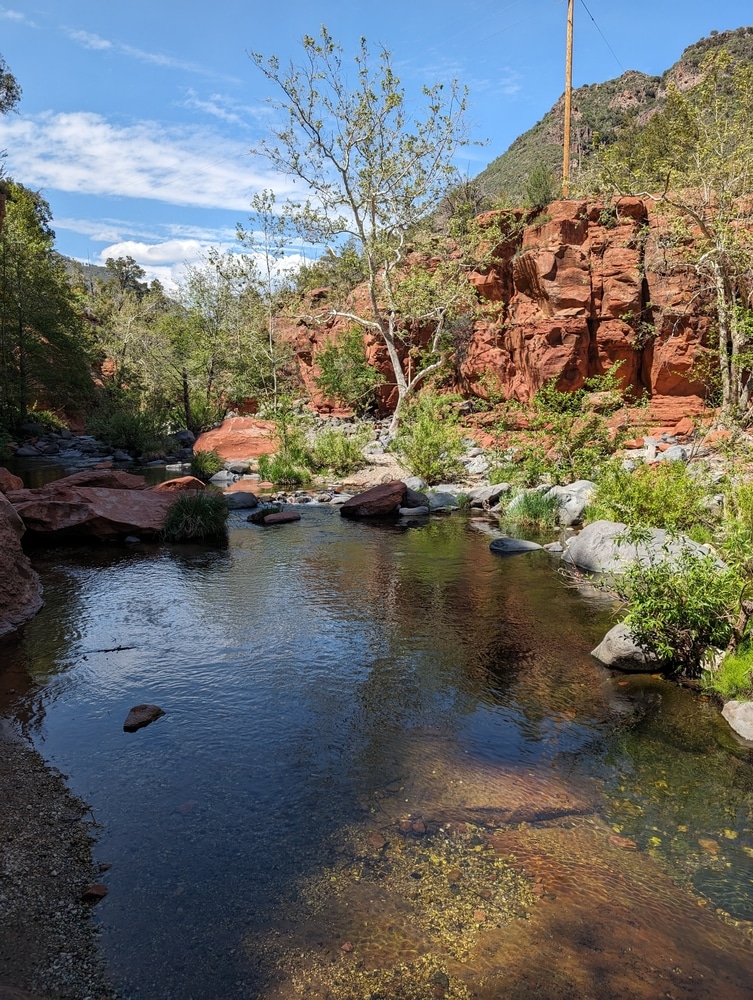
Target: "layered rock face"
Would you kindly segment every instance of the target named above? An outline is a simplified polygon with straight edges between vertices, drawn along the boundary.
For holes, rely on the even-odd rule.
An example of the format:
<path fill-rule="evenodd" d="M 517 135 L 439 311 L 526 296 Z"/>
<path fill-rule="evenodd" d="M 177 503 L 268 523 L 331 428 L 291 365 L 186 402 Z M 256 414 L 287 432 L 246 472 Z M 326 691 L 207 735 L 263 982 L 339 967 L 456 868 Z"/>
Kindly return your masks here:
<path fill-rule="evenodd" d="M 589 377 L 604 373 L 619 360 L 619 380 L 638 397 L 645 391 L 671 417 L 699 411 L 705 390 L 697 364 L 705 352 L 711 319 L 708 300 L 692 267 L 684 265 L 667 237 L 668 221 L 651 205 L 638 198 L 622 198 L 614 210 L 579 199 L 553 202 L 537 224 L 518 225 L 497 253 L 497 264 L 470 274 L 482 307 L 463 343 L 454 345 L 457 387 L 468 395 L 529 400 L 544 383 L 553 379 L 561 391 L 579 389 Z M 315 385 L 317 352 L 348 329 L 348 321 L 331 318 L 315 325 L 304 320 L 288 331 L 312 405 L 319 410 L 332 410 Z M 385 350 L 377 338 L 365 338 L 368 361 L 389 379 L 379 394 L 384 411 L 394 408 L 395 394 Z M 319 291 L 311 313 L 326 314 L 326 290 Z M 357 289 L 353 296 L 356 310 L 365 290 Z M 479 221 L 494 221 L 498 214 L 490 212 Z"/>

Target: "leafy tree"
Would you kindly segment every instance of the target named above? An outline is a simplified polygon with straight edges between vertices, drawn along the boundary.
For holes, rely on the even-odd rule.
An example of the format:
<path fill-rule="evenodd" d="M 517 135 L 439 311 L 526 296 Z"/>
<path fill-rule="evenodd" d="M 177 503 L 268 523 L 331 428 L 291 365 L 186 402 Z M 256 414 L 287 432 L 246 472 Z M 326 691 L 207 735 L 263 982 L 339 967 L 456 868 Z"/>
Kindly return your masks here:
<path fill-rule="evenodd" d="M 753 390 L 753 233 L 750 194 L 753 175 L 753 65 L 732 65 L 724 50 L 711 53 L 703 63 L 704 75 L 699 86 L 684 92 L 670 84 L 665 107 L 643 126 L 636 125 L 601 154 L 601 180 L 608 189 L 623 193 L 638 193 L 666 206 L 678 222 L 675 232 L 679 259 L 694 266 L 714 299 L 718 331 L 718 354 L 723 408 L 730 419 L 741 422 L 746 416 Z"/>
<path fill-rule="evenodd" d="M 238 224 L 237 231 L 238 239 L 261 257 L 261 274 L 258 283 L 259 303 L 264 313 L 266 332 L 266 345 L 257 338 L 255 344 L 257 365 L 257 374 L 265 369 L 271 389 L 271 402 L 273 407 L 277 406 L 281 389 L 281 379 L 286 365 L 290 360 L 290 352 L 280 344 L 276 335 L 276 316 L 279 303 L 279 292 L 283 281 L 280 268 L 292 239 L 292 222 L 288 208 L 277 212 L 275 196 L 273 190 L 263 190 L 253 196 L 251 204 L 253 214 L 249 220 L 257 227 L 252 233 Z"/>
<path fill-rule="evenodd" d="M 320 372 L 314 381 L 327 398 L 333 399 L 359 413 L 366 413 L 374 406 L 376 389 L 384 380 L 384 376 L 368 363 L 363 336 L 358 327 L 354 327 L 336 342 L 328 344 L 317 354 L 316 359 Z"/>
<path fill-rule="evenodd" d="M 36 403 L 43 403 L 44 408 L 74 407 L 78 410 L 92 394 L 90 371 L 90 344 L 69 284 L 62 259 L 55 252 L 49 205 L 37 194 L 16 183 L 10 183 L 6 218 L 0 237 L 0 424 L 8 428 L 17 426 Z"/>
<path fill-rule="evenodd" d="M 276 168 L 304 182 L 312 197 L 297 218 L 302 234 L 313 243 L 331 245 L 351 238 L 365 268 L 368 293 L 362 306 L 351 301 L 330 310 L 382 339 L 393 370 L 398 399 L 394 425 L 408 396 L 444 363 L 447 346 L 447 322 L 453 311 L 468 305 L 468 284 L 447 252 L 441 268 L 437 266 L 436 251 L 416 255 L 415 237 L 418 225 L 431 217 L 453 177 L 452 156 L 467 137 L 465 95 L 455 83 L 423 88 L 424 110 L 415 118 L 387 51 L 382 50 L 374 66 L 365 39 L 356 58 L 357 79 L 350 90 L 340 48 L 324 27 L 318 39 L 303 37 L 303 63 L 283 69 L 278 60 L 253 53 L 251 59 L 282 96 L 272 102 L 284 118 L 259 149 Z M 410 278 L 406 274 L 406 263 L 411 256 Z"/>
<path fill-rule="evenodd" d="M 21 94 L 21 88 L 16 79 L 10 70 L 4 58 L 0 55 L 0 114 L 3 115 L 7 114 L 14 109 L 20 100 Z"/>

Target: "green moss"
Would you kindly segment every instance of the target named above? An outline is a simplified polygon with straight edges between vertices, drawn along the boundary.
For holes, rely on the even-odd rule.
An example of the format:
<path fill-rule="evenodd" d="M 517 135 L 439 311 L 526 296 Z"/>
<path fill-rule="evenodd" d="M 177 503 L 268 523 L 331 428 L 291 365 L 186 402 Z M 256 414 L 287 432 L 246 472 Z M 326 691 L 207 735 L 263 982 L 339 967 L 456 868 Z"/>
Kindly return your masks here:
<path fill-rule="evenodd" d="M 715 669 L 704 672 L 703 677 L 703 686 L 705 690 L 718 695 L 725 700 L 753 697 L 753 645 L 746 644 L 733 653 L 726 655 L 719 666 Z"/>

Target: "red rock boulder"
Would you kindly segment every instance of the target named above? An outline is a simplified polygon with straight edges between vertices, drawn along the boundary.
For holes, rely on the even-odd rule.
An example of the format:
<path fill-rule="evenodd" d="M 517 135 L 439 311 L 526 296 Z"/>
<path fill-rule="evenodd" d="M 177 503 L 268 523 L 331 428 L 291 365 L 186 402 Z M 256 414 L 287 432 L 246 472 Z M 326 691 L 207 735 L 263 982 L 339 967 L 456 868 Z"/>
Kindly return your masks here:
<path fill-rule="evenodd" d="M 47 487 L 15 492 L 8 495 L 25 526 L 32 533 L 67 537 L 72 536 L 113 539 L 131 534 L 154 537 L 162 530 L 167 512 L 180 494 L 142 490 L 113 489 L 78 487 L 61 488 L 54 483 Z"/>
<path fill-rule="evenodd" d="M 0 493 L 6 493 L 12 490 L 19 490 L 24 488 L 24 484 L 20 477 L 16 476 L 5 468 L 0 467 Z"/>
<path fill-rule="evenodd" d="M 277 449 L 273 436 L 274 426 L 272 422 L 247 416 L 226 418 L 220 427 L 201 433 L 193 446 L 194 452 L 215 450 L 223 460 L 245 460 L 257 458 L 261 455 L 274 453 Z"/>
<path fill-rule="evenodd" d="M 0 564 L 2 568 L 0 575 L 0 636 L 13 631 L 39 611 L 42 605 L 42 588 L 38 577 L 21 546 L 21 537 L 24 531 L 23 525 L 15 510 L 4 495 L 0 494 Z"/>
<path fill-rule="evenodd" d="M 378 485 L 362 493 L 355 495 L 340 506 L 340 512 L 343 517 L 352 518 L 383 516 L 394 514 L 402 504 L 407 490 L 406 484 L 398 480 Z"/>

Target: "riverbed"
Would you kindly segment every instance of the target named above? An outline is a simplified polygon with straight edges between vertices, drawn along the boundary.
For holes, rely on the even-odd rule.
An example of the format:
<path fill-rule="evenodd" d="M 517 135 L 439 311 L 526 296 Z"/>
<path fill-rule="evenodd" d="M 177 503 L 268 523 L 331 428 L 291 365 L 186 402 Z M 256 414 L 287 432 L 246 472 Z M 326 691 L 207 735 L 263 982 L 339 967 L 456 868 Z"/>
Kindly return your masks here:
<path fill-rule="evenodd" d="M 489 552 L 488 521 L 457 513 L 408 524 L 350 522 L 327 506 L 304 505 L 300 522 L 273 530 L 255 527 L 233 512 L 228 549 L 183 546 L 59 547 L 34 552 L 47 599 L 43 611 L 3 648 L 7 671 L 25 678 L 10 701 L 16 721 L 90 808 L 98 827 L 96 853 L 110 891 L 94 914 L 108 973 L 126 1000 L 227 1000 L 308 997 L 750 997 L 753 977 L 753 754 L 727 729 L 716 706 L 659 678 L 618 675 L 603 668 L 588 653 L 614 619 L 610 601 L 574 589 L 545 552 L 503 559 Z M 166 715 L 135 734 L 122 732 L 128 708 L 143 701 L 158 704 Z"/>

